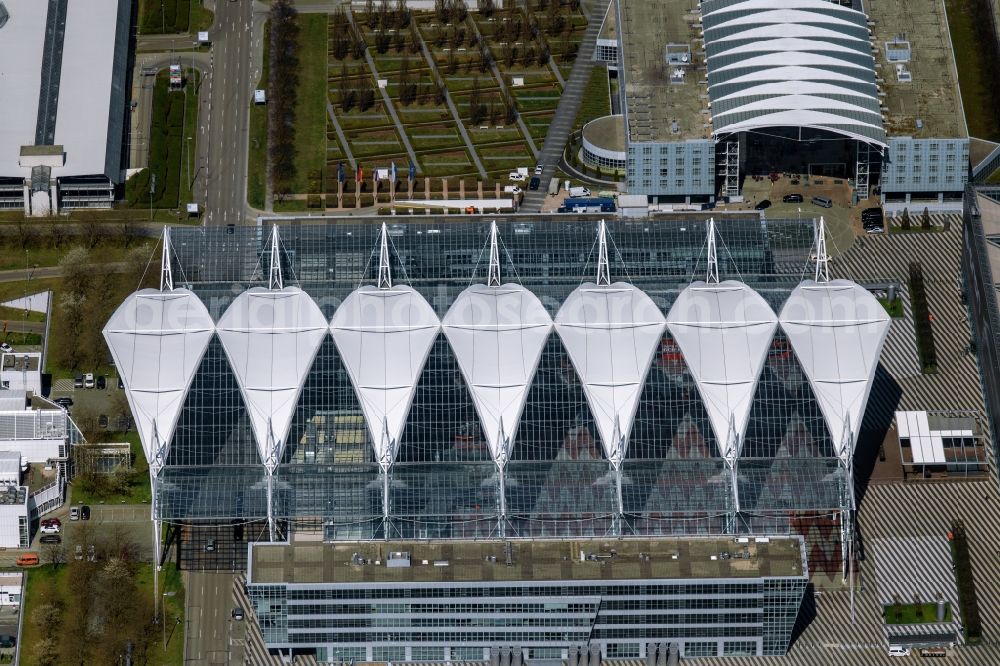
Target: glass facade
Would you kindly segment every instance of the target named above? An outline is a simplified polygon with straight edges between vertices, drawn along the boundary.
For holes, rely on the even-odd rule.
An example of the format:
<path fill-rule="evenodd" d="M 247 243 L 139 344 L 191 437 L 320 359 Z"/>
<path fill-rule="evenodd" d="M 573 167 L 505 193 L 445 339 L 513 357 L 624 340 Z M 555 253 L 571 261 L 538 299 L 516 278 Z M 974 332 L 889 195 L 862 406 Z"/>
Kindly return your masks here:
<path fill-rule="evenodd" d="M 779 655 L 786 651 L 808 577 L 681 580 L 560 581 L 453 583 L 431 587 L 418 584 L 328 584 L 248 585 L 248 593 L 269 648 L 314 649 L 326 655 L 351 655 L 361 660 L 485 659 L 493 646 L 512 645 L 563 659 L 571 646 L 599 645 L 605 657 L 643 657 L 648 643 L 677 643 L 682 656 Z"/>
<path fill-rule="evenodd" d="M 627 191 L 631 194 L 642 194 L 654 196 L 697 196 L 714 195 L 716 179 L 715 168 L 716 152 L 715 141 L 698 139 L 681 140 L 657 142 L 647 141 L 629 141 L 627 147 L 627 160 L 626 175 Z"/>
<path fill-rule="evenodd" d="M 609 467 L 583 389 L 559 337 L 553 332 L 544 349 L 511 450 L 504 486 L 507 538 L 601 536 L 610 533 L 645 535 L 793 531 L 795 511 L 828 515 L 851 505 L 849 478 L 837 461 L 816 400 L 781 331 L 774 338 L 757 391 L 736 473 L 728 471 L 694 382 L 670 334 L 663 337 L 641 394 L 623 467 L 622 500 L 625 515 L 619 521 L 615 485 L 607 482 Z M 390 476 L 388 522 L 383 517 L 383 479 L 358 400 L 332 338 L 323 341 L 299 399 L 285 453 L 274 475 L 273 512 L 285 532 L 298 524 L 323 527 L 326 539 L 417 538 L 489 538 L 499 535 L 499 489 L 496 471 L 470 394 L 445 336 L 438 336 L 422 373 Z M 267 518 L 267 483 L 241 394 L 220 342 L 212 340 L 188 394 L 156 488 L 156 517 L 168 521 L 247 521 Z M 404 222 L 389 225 L 394 280 L 414 286 L 442 317 L 462 289 L 486 278 L 489 224 Z M 551 221 L 540 224 L 499 222 L 503 280 L 522 282 L 553 316 L 569 293 L 596 272 L 595 223 Z M 302 285 L 328 318 L 351 291 L 375 278 L 379 225 L 287 225 L 281 230 L 285 283 Z M 705 224 L 694 220 L 649 221 L 609 223 L 611 278 L 635 283 L 666 313 L 681 289 L 704 274 Z M 718 222 L 720 278 L 743 279 L 778 311 L 808 263 L 813 232 L 812 221 L 762 220 L 754 216 Z M 265 278 L 267 229 L 198 228 L 173 231 L 175 282 L 191 287 L 217 321 L 236 295 Z"/>

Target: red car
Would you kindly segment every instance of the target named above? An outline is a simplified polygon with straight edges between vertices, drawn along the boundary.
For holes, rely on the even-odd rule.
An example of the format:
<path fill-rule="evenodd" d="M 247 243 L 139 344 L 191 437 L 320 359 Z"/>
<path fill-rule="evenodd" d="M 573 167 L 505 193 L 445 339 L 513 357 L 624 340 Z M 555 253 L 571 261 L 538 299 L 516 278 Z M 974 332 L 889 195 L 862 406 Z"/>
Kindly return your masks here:
<path fill-rule="evenodd" d="M 48 519 L 41 520 L 40 526 L 53 525 L 61 527 L 61 521 L 57 518 L 52 518 Z"/>

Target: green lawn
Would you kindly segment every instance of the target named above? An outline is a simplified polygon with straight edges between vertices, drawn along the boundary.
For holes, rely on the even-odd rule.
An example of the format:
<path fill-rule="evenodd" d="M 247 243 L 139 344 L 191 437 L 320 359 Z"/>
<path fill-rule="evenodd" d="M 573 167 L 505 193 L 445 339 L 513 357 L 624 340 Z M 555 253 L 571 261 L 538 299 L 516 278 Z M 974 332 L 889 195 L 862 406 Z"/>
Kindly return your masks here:
<path fill-rule="evenodd" d="M 585 88 L 573 128 L 577 130 L 581 129 L 587 122 L 611 114 L 611 106 L 609 92 L 609 79 L 606 67 L 595 66 L 591 71 L 590 77 Z"/>
<path fill-rule="evenodd" d="M 266 105 L 257 105 L 250 101 L 249 122 L 248 179 L 247 199 L 250 206 L 261 210 L 265 208 L 266 190 L 267 152 L 267 131 L 268 117 Z M 260 80 L 257 85 L 261 89 L 268 90 L 269 64 L 269 39 L 265 38 L 263 42 L 263 54 Z M 267 21 L 262 32 L 266 36 L 270 34 L 270 25 Z"/>
<path fill-rule="evenodd" d="M 299 74 L 295 119 L 296 176 L 292 190 L 297 193 L 307 193 L 310 174 L 322 171 L 326 163 L 326 140 L 327 112 L 326 105 L 328 45 L 328 15 L 323 14 L 299 14 L 296 19 L 299 25 L 298 76 Z"/>
<path fill-rule="evenodd" d="M 193 32 L 207 29 L 211 26 L 213 19 L 213 13 L 202 6 L 201 0 L 139 0 L 139 16 L 137 20 L 140 34 L 165 34 Z"/>
<path fill-rule="evenodd" d="M 880 298 L 878 299 L 889 315 L 893 318 L 902 318 L 904 311 L 902 299 L 898 297 L 890 303 L 887 298 Z"/>
<path fill-rule="evenodd" d="M 117 576 L 100 560 L 96 563 L 74 560 L 70 554 L 70 562 L 61 566 L 45 565 L 29 570 L 23 607 L 24 625 L 20 643 L 22 647 L 21 663 L 27 666 L 44 663 L 116 663 L 130 641 L 133 646 L 133 656 L 141 663 L 172 666 L 183 664 L 184 625 L 184 590 L 181 575 L 172 564 L 165 565 L 160 575 L 160 588 L 162 609 L 154 609 L 153 590 L 153 567 L 148 564 L 131 563 L 125 576 Z M 43 617 L 45 608 L 56 608 L 47 627 Z M 158 611 L 164 615 L 166 624 L 153 624 L 153 614 Z M 90 620 L 88 633 L 80 630 L 83 618 Z M 163 650 L 164 628 L 167 636 L 167 649 Z"/>
<path fill-rule="evenodd" d="M 997 111 L 1000 99 L 994 99 L 989 86 L 989 77 L 997 76 L 996 63 L 988 61 L 988 51 L 979 44 L 972 7 L 977 0 L 946 0 L 947 17 L 958 71 L 962 102 L 970 135 L 978 138 L 995 141 L 1000 140 L 1000 123 Z"/>
<path fill-rule="evenodd" d="M 897 605 L 891 604 L 883 607 L 883 614 L 886 624 L 914 624 L 933 623 L 937 622 L 937 603 L 923 603 L 921 604 L 903 604 Z M 952 618 L 950 603 L 945 603 L 945 622 L 950 622 Z"/>
<path fill-rule="evenodd" d="M 152 198 L 152 207 L 176 209 L 190 200 L 190 180 L 194 170 L 196 148 L 197 110 L 200 75 L 194 70 L 187 70 L 185 90 L 179 91 L 169 91 L 169 74 L 165 71 L 158 74 L 154 90 L 149 148 L 149 166 L 133 176 L 126 182 L 125 197 L 128 207 L 143 208 L 150 206 L 150 188 L 153 174 L 156 178 Z M 187 154 L 190 145 L 191 155 Z M 187 135 L 193 138 L 187 141 Z"/>
<path fill-rule="evenodd" d="M 76 504 L 149 504 L 151 499 L 148 465 L 137 432 L 131 430 L 127 433 L 102 433 L 104 442 L 129 442 L 132 456 L 133 471 L 123 478 L 123 484 L 127 484 L 127 492 L 120 492 L 123 488 L 114 488 L 103 479 L 92 478 L 82 475 L 75 478 L 71 487 L 71 503 Z"/>

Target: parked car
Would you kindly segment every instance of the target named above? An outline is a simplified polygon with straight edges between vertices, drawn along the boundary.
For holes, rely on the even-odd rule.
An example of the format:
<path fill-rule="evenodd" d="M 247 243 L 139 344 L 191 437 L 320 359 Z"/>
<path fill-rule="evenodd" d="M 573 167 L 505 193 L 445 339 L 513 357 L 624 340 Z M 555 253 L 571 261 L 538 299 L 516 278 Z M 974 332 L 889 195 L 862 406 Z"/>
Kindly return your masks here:
<path fill-rule="evenodd" d="M 93 373 L 85 373 L 83 383 L 84 388 L 94 388 L 95 384 L 95 378 Z"/>
<path fill-rule="evenodd" d="M 124 384 L 122 379 L 120 375 L 117 380 L 117 385 L 119 390 L 125 389 L 124 388 Z"/>
<path fill-rule="evenodd" d="M 87 561 L 92 562 L 96 562 L 97 559 L 96 554 L 96 549 L 94 545 L 90 543 L 87 550 Z"/>
<path fill-rule="evenodd" d="M 232 614 L 232 619 L 238 621 L 242 621 L 244 618 L 244 611 L 242 607 L 233 607 Z"/>
<path fill-rule="evenodd" d="M 41 520 L 40 525 L 44 526 L 45 525 L 54 525 L 61 526 L 61 521 L 57 518 L 50 518 Z"/>
<path fill-rule="evenodd" d="M 75 551 L 74 555 L 75 559 L 79 561 L 83 560 L 83 546 L 78 543 L 75 547 Z"/>
<path fill-rule="evenodd" d="M 57 534 L 44 534 L 39 539 L 40 543 L 47 544 L 56 544 L 61 543 L 61 536 Z"/>
<path fill-rule="evenodd" d="M 205 545 L 205 552 L 215 552 L 216 548 L 216 543 L 215 539 L 209 539 Z"/>
<path fill-rule="evenodd" d="M 98 426 L 101 428 L 107 428 L 109 424 L 109 419 L 107 415 L 101 414 L 98 418 Z"/>
<path fill-rule="evenodd" d="M 44 534 L 59 534 L 61 530 L 60 525 L 50 524 L 46 525 L 42 525 L 39 530 Z"/>
<path fill-rule="evenodd" d="M 765 199 L 756 204 L 755 210 L 760 211 L 764 210 L 771 207 L 771 200 Z"/>
<path fill-rule="evenodd" d="M 54 402 L 65 409 L 69 409 L 74 403 L 73 398 L 66 396 L 62 396 L 55 399 Z"/>
<path fill-rule="evenodd" d="M 544 167 L 544 165 L 542 164 L 537 164 L 534 170 L 534 175 L 538 176 L 542 175 Z"/>
<path fill-rule="evenodd" d="M 13 352 L 13 348 L 8 343 L 4 342 L 0 344 L 0 352 L 9 353 Z"/>
<path fill-rule="evenodd" d="M 0 634 L 0 648 L 12 648 L 16 646 L 17 640 L 16 636 L 8 634 Z"/>
<path fill-rule="evenodd" d="M 785 203 L 802 203 L 804 200 L 803 195 L 796 193 L 784 195 L 782 201 Z"/>
<path fill-rule="evenodd" d="M 74 388 L 82 388 L 84 385 L 84 375 L 79 374 L 74 377 Z"/>
<path fill-rule="evenodd" d="M 16 566 L 35 566 L 39 564 L 39 557 L 37 553 L 23 553 L 17 557 L 15 562 Z"/>
<path fill-rule="evenodd" d="M 103 375 L 101 375 L 96 378 L 96 388 L 102 390 L 106 389 L 106 377 Z"/>
<path fill-rule="evenodd" d="M 72 507 L 70 510 L 70 521 L 79 521 L 79 507 Z"/>
<path fill-rule="evenodd" d="M 522 182 L 526 180 L 526 175 L 516 171 L 513 171 L 508 174 L 508 179 L 513 182 Z"/>
<path fill-rule="evenodd" d="M 533 176 L 529 183 L 529 190 L 538 190 L 540 183 L 540 178 L 537 176 Z"/>
<path fill-rule="evenodd" d="M 833 204 L 831 199 L 827 197 L 819 196 L 815 196 L 811 198 L 811 203 L 820 207 L 827 208 L 831 208 Z"/>
<path fill-rule="evenodd" d="M 91 510 L 89 505 L 82 505 L 80 508 L 80 516 L 81 520 L 90 520 L 91 514 Z"/>

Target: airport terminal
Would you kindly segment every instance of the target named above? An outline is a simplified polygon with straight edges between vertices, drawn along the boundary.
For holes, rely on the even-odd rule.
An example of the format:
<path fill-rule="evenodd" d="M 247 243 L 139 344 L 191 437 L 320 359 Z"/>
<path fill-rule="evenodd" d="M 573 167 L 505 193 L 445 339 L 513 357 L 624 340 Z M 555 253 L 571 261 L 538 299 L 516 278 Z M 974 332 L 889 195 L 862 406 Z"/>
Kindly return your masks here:
<path fill-rule="evenodd" d="M 712 594 L 731 576 L 752 578 L 755 619 L 734 634 L 729 619 L 705 619 L 709 630 L 672 617 L 660 637 L 686 654 L 782 653 L 791 624 L 769 638 L 766 617 L 795 613 L 765 592 L 773 583 L 800 599 L 807 570 L 847 575 L 854 548 L 852 459 L 889 322 L 885 309 L 863 286 L 828 276 L 823 223 L 737 218 L 612 222 L 594 219 L 546 224 L 501 221 L 302 224 L 272 227 L 176 229 L 164 237 L 161 287 L 136 292 L 122 304 L 103 331 L 123 379 L 150 466 L 155 521 L 190 567 L 213 568 L 247 561 L 248 585 L 259 618 L 279 604 L 293 606 L 300 588 L 326 595 L 348 573 L 380 586 L 390 552 L 408 552 L 414 576 L 429 562 L 495 557 L 550 562 L 544 570 L 495 568 L 494 579 L 535 586 L 543 597 L 557 581 L 593 580 L 587 599 L 616 595 L 614 568 L 633 586 L 662 576 L 623 563 L 667 560 L 663 575 L 680 585 L 690 575 L 669 556 L 687 548 L 708 566 L 692 594 Z M 339 639 L 314 629 L 344 626 L 317 605 L 306 605 L 302 620 L 275 633 L 271 647 L 332 650 Z M 580 641 L 562 633 L 530 637 L 507 627 L 460 640 L 470 656 L 505 644 L 563 654 Z M 441 659 L 458 638 L 432 633 L 417 639 L 389 631 L 341 638 L 371 658 L 380 648 L 427 647 L 416 659 Z M 616 634 L 590 638 L 606 655 L 645 653 L 646 631 Z M 589 554 L 619 552 L 610 569 L 576 565 L 580 549 Z M 777 543 L 795 568 L 771 567 Z M 381 627 L 378 609 L 349 622 Z M 432 570 L 452 589 L 451 569 Z"/>

